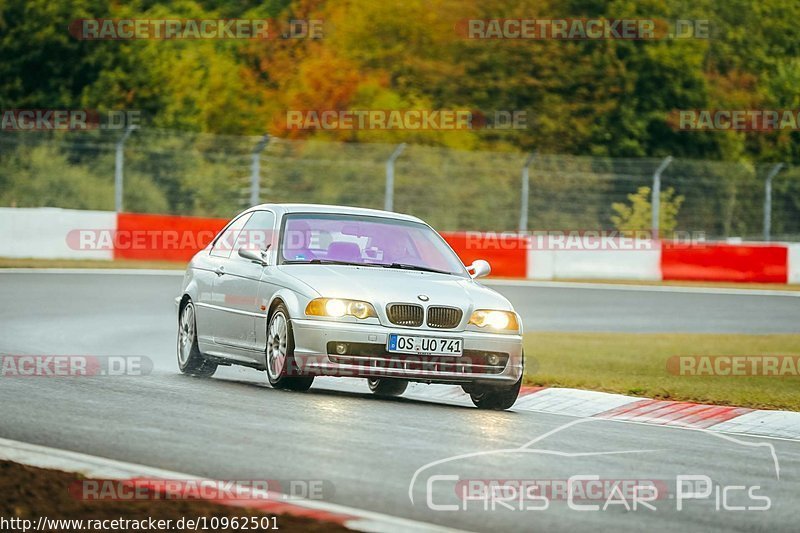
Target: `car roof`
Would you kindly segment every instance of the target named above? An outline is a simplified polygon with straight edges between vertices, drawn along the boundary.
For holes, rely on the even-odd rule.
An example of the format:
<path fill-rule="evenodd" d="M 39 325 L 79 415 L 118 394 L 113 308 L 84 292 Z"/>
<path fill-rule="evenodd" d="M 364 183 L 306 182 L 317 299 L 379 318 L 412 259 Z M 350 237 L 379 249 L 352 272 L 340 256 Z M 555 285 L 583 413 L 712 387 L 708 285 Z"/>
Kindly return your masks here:
<path fill-rule="evenodd" d="M 253 207 L 247 210 L 269 209 L 274 211 L 279 215 L 295 213 L 314 213 L 337 214 L 346 214 L 376 216 L 425 223 L 420 219 L 413 216 L 389 211 L 358 207 L 320 204 L 290 203 L 272 203 L 270 204 L 261 204 Z"/>

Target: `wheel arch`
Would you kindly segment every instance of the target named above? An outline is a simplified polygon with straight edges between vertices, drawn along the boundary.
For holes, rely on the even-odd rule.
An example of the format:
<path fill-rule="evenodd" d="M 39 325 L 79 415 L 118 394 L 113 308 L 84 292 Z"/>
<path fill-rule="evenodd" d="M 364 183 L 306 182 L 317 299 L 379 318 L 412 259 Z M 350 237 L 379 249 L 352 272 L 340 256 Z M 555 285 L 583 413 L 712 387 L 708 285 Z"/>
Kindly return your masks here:
<path fill-rule="evenodd" d="M 289 314 L 288 318 L 304 316 L 305 306 L 299 297 L 294 292 L 287 289 L 281 289 L 273 295 L 269 303 L 267 315 L 267 326 L 276 307 L 282 303 L 286 308 Z"/>
<path fill-rule="evenodd" d="M 180 300 L 178 307 L 178 319 L 180 322 L 180 317 L 183 310 L 186 306 L 192 299 L 189 294 L 184 293 Z"/>
<path fill-rule="evenodd" d="M 197 297 L 199 291 L 196 280 L 192 278 L 186 286 L 182 290 L 182 294 L 178 306 L 178 320 L 180 319 L 180 315 L 186 305 L 190 300 L 196 302 L 198 298 Z"/>
<path fill-rule="evenodd" d="M 291 318 L 301 316 L 304 312 L 304 305 L 293 291 L 284 288 L 273 294 L 267 306 L 267 311 L 262 324 L 256 326 L 256 342 L 259 349 L 260 356 L 265 358 L 261 362 L 266 366 L 266 347 L 268 335 L 269 324 L 273 314 L 278 305 L 283 304 L 287 309 L 289 314 L 288 318 L 291 324 Z"/>

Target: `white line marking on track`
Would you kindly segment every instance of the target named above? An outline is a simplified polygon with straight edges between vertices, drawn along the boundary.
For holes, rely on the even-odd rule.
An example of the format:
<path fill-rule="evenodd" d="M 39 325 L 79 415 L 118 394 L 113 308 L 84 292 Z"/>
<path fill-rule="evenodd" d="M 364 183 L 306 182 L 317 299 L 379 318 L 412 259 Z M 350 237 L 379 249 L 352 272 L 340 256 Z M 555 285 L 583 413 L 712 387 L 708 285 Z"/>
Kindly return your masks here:
<path fill-rule="evenodd" d="M 661 286 L 606 283 L 576 282 L 543 281 L 529 280 L 499 280 L 489 279 L 480 281 L 486 285 L 530 287 L 543 288 L 555 288 L 628 291 L 651 292 L 736 295 L 749 296 L 779 296 L 800 297 L 800 291 L 736 288 L 702 287 L 696 287 L 665 285 Z"/>
<path fill-rule="evenodd" d="M 149 478 L 187 480 L 205 480 L 206 478 L 130 463 L 59 449 L 0 438 L 0 459 L 11 461 L 31 466 L 80 473 L 92 478 L 121 480 L 144 477 Z M 405 532 L 457 532 L 464 531 L 455 529 L 331 503 L 293 497 L 288 505 L 313 511 L 321 511 L 357 518 L 347 520 L 344 525 L 349 528 L 359 531 L 394 533 Z M 239 487 L 240 491 L 246 492 L 249 488 Z"/>

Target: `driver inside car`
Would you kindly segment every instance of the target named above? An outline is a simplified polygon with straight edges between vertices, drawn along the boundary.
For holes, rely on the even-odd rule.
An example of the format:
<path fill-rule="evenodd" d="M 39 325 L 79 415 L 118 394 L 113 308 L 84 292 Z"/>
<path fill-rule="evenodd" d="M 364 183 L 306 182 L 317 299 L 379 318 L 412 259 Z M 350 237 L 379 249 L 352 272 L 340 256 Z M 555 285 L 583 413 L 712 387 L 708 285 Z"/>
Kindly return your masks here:
<path fill-rule="evenodd" d="M 300 220 L 290 220 L 287 224 L 286 232 L 287 242 L 285 249 L 288 254 L 285 258 L 289 260 L 311 261 L 316 258 L 316 254 L 311 250 L 311 244 L 313 233 L 310 226 L 306 221 Z"/>

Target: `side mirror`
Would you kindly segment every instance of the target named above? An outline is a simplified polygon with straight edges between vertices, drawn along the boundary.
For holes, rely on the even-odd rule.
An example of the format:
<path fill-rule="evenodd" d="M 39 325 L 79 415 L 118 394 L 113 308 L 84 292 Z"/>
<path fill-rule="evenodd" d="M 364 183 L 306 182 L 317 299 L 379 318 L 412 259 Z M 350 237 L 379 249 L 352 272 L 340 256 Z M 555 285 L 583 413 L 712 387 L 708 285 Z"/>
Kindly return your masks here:
<path fill-rule="evenodd" d="M 249 248 L 243 247 L 238 249 L 238 255 L 243 258 L 253 262 L 261 264 L 263 266 L 267 266 L 266 251 L 255 250 Z"/>
<path fill-rule="evenodd" d="M 490 274 L 491 270 L 490 264 L 484 260 L 478 259 L 473 262 L 467 269 L 473 279 L 484 277 Z"/>

